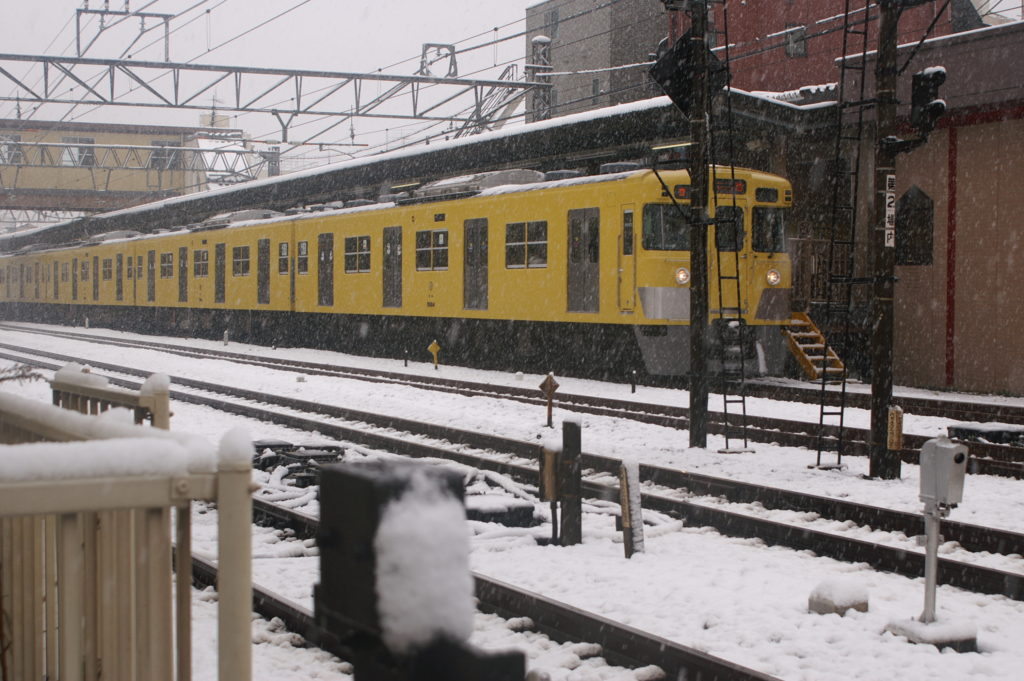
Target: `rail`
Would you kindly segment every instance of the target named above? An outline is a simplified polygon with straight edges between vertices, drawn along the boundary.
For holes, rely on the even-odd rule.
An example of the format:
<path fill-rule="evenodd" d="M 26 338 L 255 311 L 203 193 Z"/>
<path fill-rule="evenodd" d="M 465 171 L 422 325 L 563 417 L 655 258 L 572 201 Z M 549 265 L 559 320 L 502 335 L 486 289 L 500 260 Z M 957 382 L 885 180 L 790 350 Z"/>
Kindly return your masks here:
<path fill-rule="evenodd" d="M 191 674 L 191 501 L 217 501 L 220 567 L 231 579 L 218 584 L 218 678 L 246 681 L 251 677 L 251 504 L 250 489 L 251 445 L 245 437 L 228 434 L 217 448 L 197 437 L 169 432 L 169 388 L 166 376 L 153 375 L 138 392 L 112 387 L 101 377 L 83 373 L 80 366 L 60 369 L 51 384 L 54 406 L 0 392 L 0 445 L 0 464 L 0 680 L 54 679 L 91 681 L 103 678 L 189 681 Z M 115 406 L 130 409 L 134 425 L 115 414 L 99 415 Z M 177 508 L 176 551 L 172 550 L 170 508 Z M 176 597 L 172 598 L 172 554 L 176 555 Z M 139 425 L 148 419 L 156 428 Z"/>

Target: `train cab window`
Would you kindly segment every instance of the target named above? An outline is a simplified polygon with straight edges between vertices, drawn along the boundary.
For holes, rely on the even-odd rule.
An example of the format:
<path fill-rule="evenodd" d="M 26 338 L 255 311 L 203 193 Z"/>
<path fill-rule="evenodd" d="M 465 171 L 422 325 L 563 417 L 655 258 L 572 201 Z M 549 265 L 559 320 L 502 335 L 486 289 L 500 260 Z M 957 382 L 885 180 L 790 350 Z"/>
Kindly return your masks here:
<path fill-rule="evenodd" d="M 736 252 L 743 250 L 745 238 L 743 208 L 731 206 L 719 206 L 716 211 L 715 218 L 715 238 L 716 250 L 724 252 Z"/>
<path fill-rule="evenodd" d="M 113 261 L 109 258 L 105 258 L 102 262 L 102 279 L 105 281 L 111 280 L 113 275 Z"/>
<path fill-rule="evenodd" d="M 297 249 L 296 270 L 298 274 L 307 274 L 309 269 L 308 262 L 308 241 L 299 241 L 297 244 Z"/>
<path fill-rule="evenodd" d="M 344 264 L 346 273 L 363 273 L 370 272 L 370 236 L 360 236 L 356 237 L 346 237 L 344 241 L 345 253 L 345 257 Z"/>
<path fill-rule="evenodd" d="M 754 250 L 760 252 L 777 253 L 785 251 L 785 232 L 784 209 L 772 207 L 761 207 L 755 206 L 752 211 L 752 246 Z"/>
<path fill-rule="evenodd" d="M 289 271 L 289 242 L 279 242 L 278 265 L 278 274 L 287 274 Z"/>
<path fill-rule="evenodd" d="M 209 267 L 209 251 L 204 249 L 202 250 L 195 250 L 193 254 L 193 260 L 194 278 L 203 278 L 208 277 Z"/>
<path fill-rule="evenodd" d="M 250 248 L 246 245 L 232 248 L 232 276 L 248 276 L 250 272 Z"/>
<path fill-rule="evenodd" d="M 160 262 L 159 275 L 161 279 L 169 278 L 173 278 L 173 253 L 160 253 Z"/>
<path fill-rule="evenodd" d="M 691 226 L 688 217 L 675 204 L 648 204 L 644 206 L 642 246 L 647 250 L 689 250 Z"/>
<path fill-rule="evenodd" d="M 506 225 L 506 268 L 510 269 L 525 268 L 542 268 L 547 266 L 548 226 L 546 221 L 525 222 L 511 223 Z"/>
<path fill-rule="evenodd" d="M 416 232 L 415 240 L 416 246 L 416 270 L 448 270 L 448 230 L 444 230 L 425 230 Z"/>

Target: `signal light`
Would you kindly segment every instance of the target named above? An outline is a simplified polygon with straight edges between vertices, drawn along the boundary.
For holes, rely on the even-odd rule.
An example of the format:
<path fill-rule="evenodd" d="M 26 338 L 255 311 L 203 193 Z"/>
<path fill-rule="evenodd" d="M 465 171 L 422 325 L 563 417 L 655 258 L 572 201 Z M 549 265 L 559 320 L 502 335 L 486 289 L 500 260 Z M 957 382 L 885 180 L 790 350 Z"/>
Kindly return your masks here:
<path fill-rule="evenodd" d="M 946 103 L 938 95 L 938 88 L 946 81 L 946 71 L 944 67 L 938 66 L 925 69 L 912 75 L 911 110 L 910 121 L 912 126 L 926 136 L 934 128 L 938 118 L 946 112 Z"/>

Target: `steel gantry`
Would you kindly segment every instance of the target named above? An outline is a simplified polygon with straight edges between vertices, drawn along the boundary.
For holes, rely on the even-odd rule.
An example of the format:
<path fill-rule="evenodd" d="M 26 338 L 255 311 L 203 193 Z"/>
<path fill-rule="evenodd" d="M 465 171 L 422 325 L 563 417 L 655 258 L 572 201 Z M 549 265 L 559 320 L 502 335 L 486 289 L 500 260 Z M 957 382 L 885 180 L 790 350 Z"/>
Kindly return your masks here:
<path fill-rule="evenodd" d="M 0 101 L 19 101 L 23 104 L 111 105 L 136 107 L 208 110 L 213 88 L 228 86 L 231 97 L 218 96 L 217 109 L 240 112 L 276 115 L 286 133 L 288 123 L 297 116 L 333 116 L 453 122 L 462 125 L 478 125 L 483 107 L 496 88 L 512 95 L 531 88 L 551 87 L 545 83 L 422 75 L 404 75 L 267 68 L 37 55 L 0 54 L 0 77 L 15 87 L 0 96 Z M 476 103 L 471 112 L 446 110 L 446 105 L 471 92 Z M 382 110 L 378 94 L 368 95 L 366 85 L 375 83 L 387 86 L 392 105 Z M 28 74 L 18 77 L 14 72 L 26 64 L 31 65 Z"/>

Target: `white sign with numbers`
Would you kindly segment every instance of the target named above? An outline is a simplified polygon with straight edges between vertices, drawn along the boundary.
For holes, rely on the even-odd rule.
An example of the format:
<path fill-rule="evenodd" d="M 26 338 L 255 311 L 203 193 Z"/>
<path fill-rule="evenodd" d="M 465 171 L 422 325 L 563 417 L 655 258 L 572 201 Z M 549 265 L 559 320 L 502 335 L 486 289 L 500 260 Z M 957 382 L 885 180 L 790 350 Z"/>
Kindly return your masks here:
<path fill-rule="evenodd" d="M 895 248 L 896 201 L 896 175 L 887 175 L 885 186 L 885 223 L 884 228 L 885 232 L 884 244 L 886 248 Z"/>

